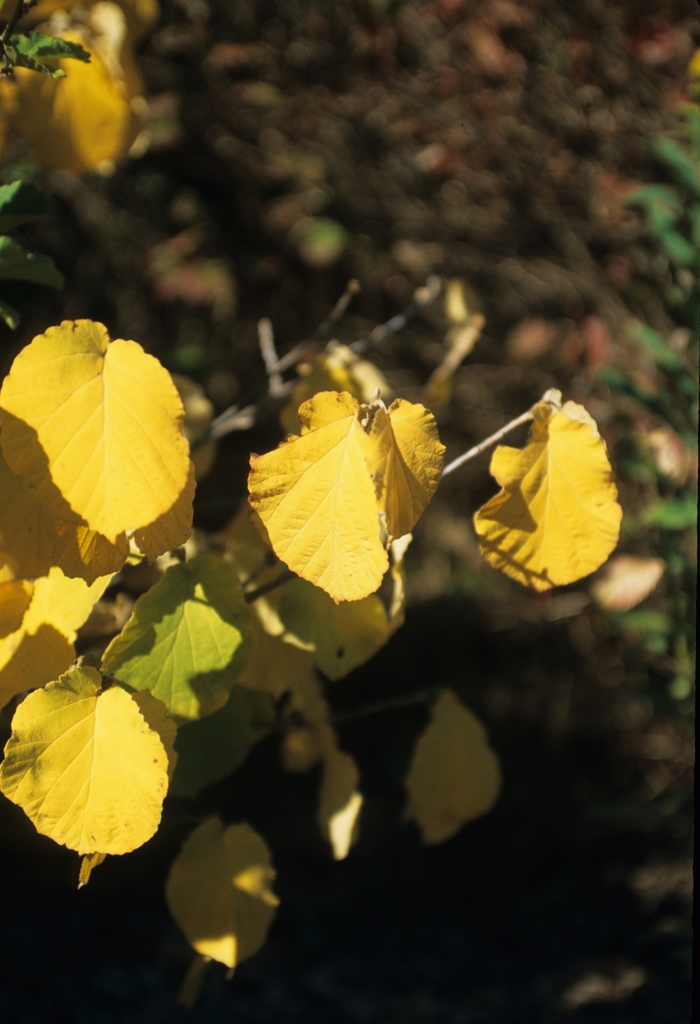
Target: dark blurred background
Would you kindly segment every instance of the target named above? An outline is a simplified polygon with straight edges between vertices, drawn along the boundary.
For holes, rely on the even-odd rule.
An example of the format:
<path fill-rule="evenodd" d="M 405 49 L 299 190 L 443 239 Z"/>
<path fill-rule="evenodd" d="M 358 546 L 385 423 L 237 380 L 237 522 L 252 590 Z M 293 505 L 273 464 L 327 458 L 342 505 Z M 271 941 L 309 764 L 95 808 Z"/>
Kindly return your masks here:
<path fill-rule="evenodd" d="M 625 515 L 620 550 L 634 559 L 662 558 L 665 574 L 651 595 L 624 609 L 607 607 L 590 580 L 536 597 L 483 564 L 471 526 L 471 515 L 496 489 L 484 454 L 447 479 L 421 521 L 408 556 L 409 604 L 406 624 L 374 660 L 325 690 L 338 713 L 435 685 L 450 685 L 483 720 L 503 766 L 504 790 L 493 812 L 441 846 L 426 849 L 402 818 L 402 780 L 427 713 L 420 705 L 354 717 L 338 728 L 342 744 L 359 762 L 365 799 L 359 843 L 345 862 L 334 863 L 314 821 L 319 775 L 291 776 L 280 769 L 278 737 L 265 739 L 231 778 L 208 788 L 195 804 L 167 801 L 162 829 L 148 845 L 125 858 L 110 858 L 77 893 L 77 857 L 36 834 L 18 807 L 0 804 L 4 951 L 0 963 L 3 1022 L 153 1023 L 222 1021 L 339 1024 L 586 1022 L 677 1024 L 690 1020 L 691 804 L 696 455 L 693 451 L 700 214 L 700 117 L 697 102 L 699 27 L 694 0 L 522 0 L 334 0 L 167 0 L 138 51 L 146 125 L 128 159 L 104 175 L 43 170 L 19 137 L 6 141 L 1 179 L 30 178 L 53 194 L 53 212 L 24 234 L 38 251 L 52 256 L 67 279 L 62 292 L 18 284 L 11 293 L 23 319 L 16 333 L 0 326 L 0 372 L 35 334 L 66 317 L 104 321 L 113 337 L 134 338 L 172 369 L 199 383 L 218 413 L 265 381 L 257 336 L 258 318 L 269 316 L 282 355 L 320 325 L 352 276 L 362 285 L 334 336 L 350 342 L 404 309 L 430 273 L 463 280 L 470 308 L 486 315 L 485 331 L 454 377 L 452 398 L 437 413 L 449 457 L 459 454 L 556 386 L 595 415 L 612 454 Z M 192 1012 L 174 1002 L 192 953 L 165 909 L 162 879 L 192 824 L 211 810 L 255 825 L 273 849 L 281 906 L 266 946 L 228 981 L 214 964 Z M 283 434 L 275 418 L 220 440 L 213 469 L 197 489 L 195 524 L 207 531 L 224 527 L 244 497 L 247 455 L 273 447 Z M 413 400 L 443 357 L 448 318 L 440 298 L 369 353 L 398 394 Z M 652 329 L 641 341 L 634 320 Z"/>

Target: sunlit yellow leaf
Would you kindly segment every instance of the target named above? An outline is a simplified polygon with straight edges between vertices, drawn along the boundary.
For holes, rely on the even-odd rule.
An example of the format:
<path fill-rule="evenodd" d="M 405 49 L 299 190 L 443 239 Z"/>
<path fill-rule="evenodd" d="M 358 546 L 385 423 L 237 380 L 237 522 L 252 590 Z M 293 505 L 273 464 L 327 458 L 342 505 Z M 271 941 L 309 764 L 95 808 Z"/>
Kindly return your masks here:
<path fill-rule="evenodd" d="M 178 760 L 178 754 L 175 748 L 175 743 L 178 731 L 174 722 L 167 715 L 167 710 L 164 703 L 156 698 L 147 689 L 136 693 L 130 694 L 149 728 L 159 736 L 167 757 L 167 773 L 169 781 L 172 780 Z"/>
<path fill-rule="evenodd" d="M 366 464 L 369 439 L 359 420 L 360 405 L 348 394 L 322 392 L 300 407 L 298 415 L 303 425 L 301 436 L 291 437 L 274 451 L 262 456 L 251 456 L 251 472 L 248 481 L 251 505 L 266 529 L 275 552 L 294 572 L 325 590 L 336 600 L 358 600 L 376 590 L 388 565 L 387 555 L 379 535 L 378 515 L 373 486 Z"/>
<path fill-rule="evenodd" d="M 501 779 L 499 763 L 489 744 L 485 728 L 450 690 L 446 690 L 434 705 L 430 724 L 417 742 L 408 776 L 405 781 L 408 797 L 407 817 L 417 822 L 425 844 L 437 844 L 456 834 L 464 824 L 488 812 L 497 800 Z"/>
<path fill-rule="evenodd" d="M 576 581 L 594 571 L 606 560 L 617 544 L 622 513 L 620 508 L 605 445 L 586 409 L 569 402 L 560 409 L 544 400 L 535 408 L 535 419 L 527 445 L 521 450 L 505 447 L 496 448 L 490 470 L 504 489 L 476 513 L 474 521 L 482 553 L 491 564 L 516 580 L 536 590 L 544 590 Z"/>
<path fill-rule="evenodd" d="M 68 669 L 75 657 L 73 644 L 79 627 L 86 621 L 94 604 L 100 597 L 109 583 L 109 577 L 101 577 L 89 586 L 81 579 L 68 579 L 57 567 L 52 567 L 46 577 L 34 580 L 32 596 L 19 628 L 15 631 L 0 639 L 0 707 L 4 706 L 15 694 L 44 685 L 56 678 Z"/>
<path fill-rule="evenodd" d="M 59 536 L 53 548 L 53 562 L 69 577 L 82 577 L 89 585 L 99 577 L 113 574 L 123 567 L 128 557 L 130 548 L 126 534 L 120 534 L 114 544 L 102 535 L 83 526 L 55 521 Z"/>
<path fill-rule="evenodd" d="M 194 466 L 191 462 L 185 487 L 174 505 L 152 523 L 135 531 L 133 537 L 137 547 L 145 555 L 149 562 L 153 562 L 160 555 L 180 547 L 186 543 L 192 533 L 193 503 L 196 484 Z"/>
<path fill-rule="evenodd" d="M 190 467 L 187 442 L 181 432 L 183 406 L 167 372 L 135 342 L 119 340 L 110 342 L 104 326 L 85 320 L 67 321 L 39 336 L 17 356 L 0 392 L 1 442 L 6 461 L 28 490 L 60 520 L 88 527 L 115 543 L 122 532 L 147 526 L 175 506 L 187 484 Z"/>
<path fill-rule="evenodd" d="M 53 549 L 58 537 L 53 514 L 33 497 L 9 468 L 0 449 L 0 550 L 10 555 L 16 561 L 16 573 L 18 577 L 32 578 L 46 574 L 51 566 Z"/>
<path fill-rule="evenodd" d="M 381 399 L 387 400 L 390 390 L 385 378 L 373 363 L 359 358 L 347 345 L 337 345 L 329 351 L 320 353 L 310 365 L 293 390 L 289 403 L 285 406 L 280 415 L 281 426 L 289 433 L 297 433 L 300 429 L 300 422 L 297 416 L 297 411 L 302 404 L 321 392 L 326 391 L 347 392 L 360 402 L 369 402 L 378 388 Z"/>
<path fill-rule="evenodd" d="M 95 669 L 77 667 L 43 689 L 29 695 L 17 708 L 12 723 L 13 733 L 5 748 L 5 758 L 0 768 L 0 791 L 24 810 L 39 832 L 82 854 L 101 853 L 123 854 L 140 846 L 154 834 L 160 821 L 162 804 L 167 788 L 167 754 L 157 733 L 150 729 L 131 696 L 116 686 L 101 692 L 101 676 Z"/>
<path fill-rule="evenodd" d="M 440 480 L 445 449 L 439 440 L 434 417 L 421 405 L 397 399 L 387 411 L 380 405 L 374 414 L 369 436 L 370 440 L 367 462 L 375 487 L 378 506 L 385 517 L 386 531 L 390 540 L 404 536 L 410 532 L 432 497 Z"/>
<path fill-rule="evenodd" d="M 270 853 L 263 839 L 247 824 L 229 826 L 225 829 L 216 817 L 201 824 L 191 833 L 171 868 L 166 885 L 166 898 L 171 914 L 195 950 L 232 968 L 258 951 L 265 940 L 279 901 L 271 888 L 275 873 L 271 865 Z"/>
<path fill-rule="evenodd" d="M 91 62 L 64 60 L 56 63 L 66 72 L 66 78 L 57 79 L 22 68 L 16 68 L 16 108 L 12 121 L 14 129 L 28 139 L 36 158 L 46 166 L 79 174 L 91 169 L 110 165 L 126 156 L 141 127 L 141 121 L 131 101 L 143 91 L 127 35 L 127 23 L 123 12 L 117 4 L 102 0 L 94 4 L 85 21 L 59 33 L 64 38 L 82 45 L 91 53 Z M 49 34 L 53 31 L 50 25 L 42 25 L 41 30 Z"/>

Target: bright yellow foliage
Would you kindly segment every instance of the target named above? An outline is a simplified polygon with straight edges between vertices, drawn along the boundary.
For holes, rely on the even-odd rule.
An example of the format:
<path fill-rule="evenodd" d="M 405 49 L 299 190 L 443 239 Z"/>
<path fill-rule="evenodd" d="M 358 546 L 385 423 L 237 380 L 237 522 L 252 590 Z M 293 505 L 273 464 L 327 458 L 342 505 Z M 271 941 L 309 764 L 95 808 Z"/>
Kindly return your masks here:
<path fill-rule="evenodd" d="M 483 556 L 494 566 L 525 585 L 541 591 L 573 582 L 595 571 L 609 556 L 617 544 L 622 513 L 605 445 L 594 422 L 584 408 L 570 401 L 560 408 L 547 400 L 535 406 L 535 417 L 527 445 L 521 450 L 499 445 L 493 454 L 490 470 L 503 489 L 476 513 L 474 521 Z"/>
<path fill-rule="evenodd" d="M 390 540 L 385 523 L 398 528 L 415 519 L 427 498 L 426 481 L 437 483 L 444 449 L 437 439 L 432 418 L 418 405 L 411 414 L 405 408 L 409 403 L 395 402 L 386 413 L 381 403 L 363 407 L 347 393 L 321 392 L 299 408 L 302 435 L 291 437 L 268 455 L 252 456 L 249 480 L 250 504 L 275 553 L 292 571 L 325 590 L 336 601 L 356 601 L 376 591 L 388 566 L 386 547 Z M 401 480 L 402 494 L 410 494 L 410 509 L 405 515 L 399 511 L 388 490 L 388 482 Z M 388 418 L 391 431 L 383 420 L 374 439 L 369 432 L 378 409 Z M 420 455 L 406 459 L 405 445 L 412 443 Z"/>
<path fill-rule="evenodd" d="M 101 534 L 91 530 L 85 526 L 56 521 L 59 537 L 53 549 L 53 561 L 68 577 L 80 577 L 90 584 L 101 576 L 110 575 L 120 570 L 124 566 L 130 551 L 129 542 L 125 533 L 119 535 L 114 544 Z"/>
<path fill-rule="evenodd" d="M 59 519 L 101 533 L 114 545 L 125 531 L 147 526 L 174 507 L 187 485 L 190 468 L 188 445 L 181 431 L 183 407 L 169 374 L 135 342 L 120 340 L 111 342 L 103 325 L 83 320 L 64 323 L 35 338 L 16 358 L 0 392 L 1 444 L 7 463 L 29 491 Z"/>
<path fill-rule="evenodd" d="M 39 832 L 82 854 L 124 854 L 143 844 L 154 834 L 160 821 L 162 804 L 168 786 L 168 757 L 158 734 L 150 729 L 132 697 L 116 685 L 102 692 L 100 672 L 90 668 L 74 668 L 47 687 L 28 696 L 17 708 L 12 723 L 13 733 L 5 748 L 5 759 L 0 767 L 0 791 L 24 810 Z"/>
<path fill-rule="evenodd" d="M 195 950 L 232 968 L 255 953 L 263 945 L 279 901 L 271 887 L 276 873 L 272 867 L 270 853 L 263 839 L 248 824 L 232 825 L 224 829 L 218 818 L 210 818 L 191 833 L 173 864 L 166 885 L 166 898 L 171 914 Z"/>
<path fill-rule="evenodd" d="M 501 780 L 499 763 L 489 744 L 485 728 L 450 690 L 446 690 L 434 705 L 430 723 L 416 745 L 409 773 L 405 781 L 409 801 L 406 816 L 418 823 L 425 845 L 440 843 L 457 833 L 465 823 L 485 814 L 493 807 L 499 792 Z"/>
<path fill-rule="evenodd" d="M 101 0 L 92 5 L 86 22 L 57 32 L 64 38 L 82 45 L 92 54 L 89 64 L 70 59 L 56 62 L 66 73 L 66 78 L 57 79 L 22 68 L 17 68 L 12 125 L 18 133 L 27 138 L 37 159 L 48 167 L 80 174 L 94 168 L 107 167 L 126 156 L 141 127 L 141 121 L 131 100 L 142 95 L 143 89 L 127 34 L 127 22 L 124 11 L 116 3 Z M 48 34 L 54 33 L 51 25 L 43 25 L 40 29 Z"/>
<path fill-rule="evenodd" d="M 16 631 L 0 638 L 0 707 L 4 706 L 14 695 L 46 684 L 67 670 L 75 658 L 73 644 L 78 629 L 87 619 L 93 606 L 107 587 L 110 577 L 101 577 L 89 586 L 81 579 L 68 579 L 57 567 L 52 567 L 47 576 L 36 579 L 32 587 L 31 600 Z"/>

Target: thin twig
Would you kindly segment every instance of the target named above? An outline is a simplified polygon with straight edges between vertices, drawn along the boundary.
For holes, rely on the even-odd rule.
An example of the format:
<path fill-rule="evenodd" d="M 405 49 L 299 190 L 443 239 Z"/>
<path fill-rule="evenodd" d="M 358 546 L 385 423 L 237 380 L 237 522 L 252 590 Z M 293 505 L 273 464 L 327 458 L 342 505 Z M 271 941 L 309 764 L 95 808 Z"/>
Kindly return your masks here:
<path fill-rule="evenodd" d="M 476 457 L 492 445 L 496 443 L 507 434 L 519 426 L 533 419 L 533 410 L 530 409 L 472 448 L 455 459 L 444 468 L 442 474 L 442 478 L 450 474 L 466 462 Z"/>
<path fill-rule="evenodd" d="M 427 702 L 439 696 L 442 691 L 442 687 L 434 687 L 429 689 L 370 703 L 342 712 L 329 715 L 327 721 L 332 724 L 342 723 L 385 711 Z"/>
<path fill-rule="evenodd" d="M 250 585 L 264 570 L 265 568 L 269 568 L 277 562 L 277 557 L 272 550 L 268 550 L 255 568 L 250 573 L 247 578 L 241 581 L 241 586 L 245 587 Z"/>
<path fill-rule="evenodd" d="M 432 274 L 427 280 L 425 285 L 418 288 L 414 294 L 414 302 L 403 311 L 383 324 L 377 326 L 365 337 L 355 342 L 351 343 L 349 347 L 357 354 L 362 354 L 369 348 L 380 343 L 388 336 L 402 330 L 410 320 L 414 318 L 422 309 L 436 298 L 440 292 L 442 285 L 440 277 Z"/>
<path fill-rule="evenodd" d="M 279 575 L 252 591 L 244 592 L 244 599 L 246 603 L 252 603 L 261 597 L 298 576 L 290 570 L 285 568 Z"/>
<path fill-rule="evenodd" d="M 275 346 L 273 328 L 269 318 L 262 318 L 258 323 L 259 346 L 268 377 L 268 388 L 270 393 L 274 395 L 278 393 L 283 383 L 281 372 L 277 369 L 278 358 Z"/>
<path fill-rule="evenodd" d="M 341 319 L 354 296 L 361 290 L 360 282 L 352 278 L 348 283 L 344 292 L 338 300 L 326 319 L 309 337 L 297 345 L 278 361 L 275 367 L 276 371 L 281 373 L 290 367 L 307 358 L 310 346 L 327 332 L 336 323 Z"/>
<path fill-rule="evenodd" d="M 250 429 L 268 415 L 280 409 L 296 385 L 295 379 L 282 383 L 274 395 L 268 389 L 257 402 L 244 406 L 236 405 L 227 409 L 214 419 L 205 433 L 190 445 L 193 450 L 210 440 L 216 440 L 231 432 Z"/>

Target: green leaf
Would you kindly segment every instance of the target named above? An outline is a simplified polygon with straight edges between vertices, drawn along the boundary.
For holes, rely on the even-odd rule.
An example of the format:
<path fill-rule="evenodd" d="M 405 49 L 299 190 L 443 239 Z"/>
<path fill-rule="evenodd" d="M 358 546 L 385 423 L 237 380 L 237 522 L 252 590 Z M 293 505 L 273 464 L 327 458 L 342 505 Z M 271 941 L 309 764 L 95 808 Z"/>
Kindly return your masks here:
<path fill-rule="evenodd" d="M 700 173 L 691 155 L 686 149 L 673 139 L 659 135 L 651 142 L 651 148 L 657 158 L 661 160 L 672 168 L 679 183 L 689 189 L 700 197 Z"/>
<path fill-rule="evenodd" d="M 673 374 L 688 374 L 688 368 L 682 356 L 672 348 L 658 332 L 646 324 L 638 323 L 633 332 L 634 338 L 646 348 L 658 366 L 664 370 Z"/>
<path fill-rule="evenodd" d="M 9 304 L 0 299 L 0 316 L 10 328 L 14 330 L 18 326 L 20 317 L 18 312 Z"/>
<path fill-rule="evenodd" d="M 667 255 L 672 262 L 681 267 L 690 268 L 694 268 L 698 262 L 698 253 L 694 245 L 678 231 L 670 230 L 661 235 L 659 239 Z"/>
<path fill-rule="evenodd" d="M 6 185 L 0 186 L 0 234 L 7 232 L 24 223 L 36 220 L 50 211 L 50 200 L 47 194 L 37 189 L 32 185 L 23 181 L 16 181 Z"/>
<path fill-rule="evenodd" d="M 136 602 L 132 615 L 120 635 L 111 642 L 103 658 L 103 672 L 114 674 L 118 680 L 134 691 L 148 689 L 166 705 L 168 713 L 179 725 L 209 715 L 223 707 L 233 686 L 244 667 L 249 645 L 250 613 L 243 600 L 238 579 L 232 568 L 211 555 L 200 555 L 189 562 L 170 567 L 159 582 Z"/>
<path fill-rule="evenodd" d="M 11 45 L 21 54 L 39 59 L 61 59 L 70 58 L 79 60 L 85 63 L 89 63 L 91 59 L 90 53 L 80 44 L 55 36 L 46 35 L 40 32 L 33 31 L 28 34 L 14 34 L 11 38 Z"/>
<path fill-rule="evenodd" d="M 56 60 L 70 58 L 86 62 L 90 62 L 90 53 L 79 44 L 68 41 L 59 37 L 49 36 L 39 32 L 32 32 L 27 35 L 15 34 L 5 46 L 5 55 L 12 66 L 24 67 L 39 73 L 47 74 L 54 79 L 66 77 L 64 70 L 43 62 L 46 60 Z"/>
<path fill-rule="evenodd" d="M 690 493 L 678 498 L 659 501 L 650 506 L 644 511 L 642 518 L 645 525 L 659 527 L 660 529 L 674 531 L 687 529 L 695 525 L 697 518 L 697 495 Z"/>
<path fill-rule="evenodd" d="M 12 239 L 6 236 L 0 236 L 0 278 L 28 281 L 49 287 L 59 288 L 63 286 L 63 275 L 58 271 L 50 257 L 29 253 Z"/>
<path fill-rule="evenodd" d="M 180 726 L 174 746 L 178 756 L 176 768 L 168 793 L 177 797 L 194 798 L 206 786 L 226 777 L 235 771 L 245 759 L 251 744 L 251 723 L 248 703 L 241 687 L 234 686 L 224 707 L 205 718 Z"/>

